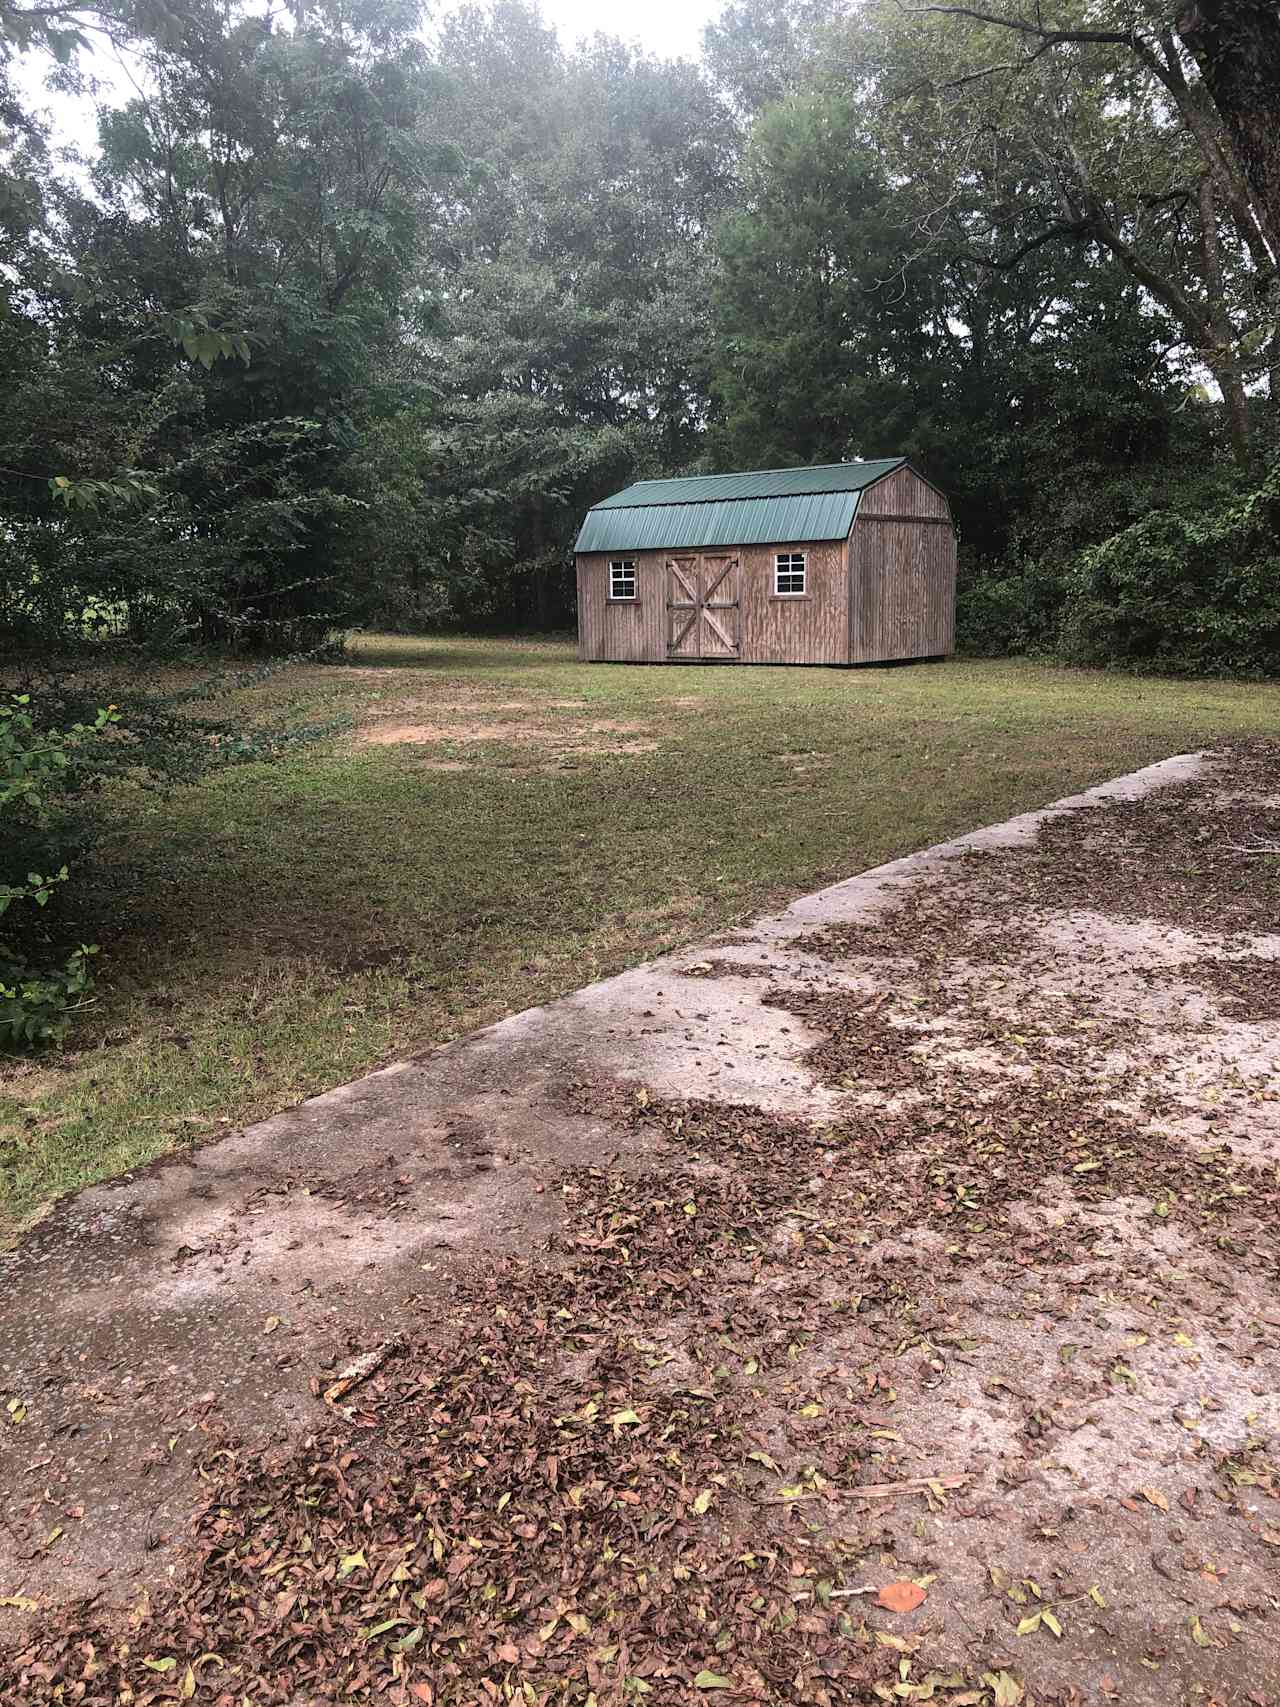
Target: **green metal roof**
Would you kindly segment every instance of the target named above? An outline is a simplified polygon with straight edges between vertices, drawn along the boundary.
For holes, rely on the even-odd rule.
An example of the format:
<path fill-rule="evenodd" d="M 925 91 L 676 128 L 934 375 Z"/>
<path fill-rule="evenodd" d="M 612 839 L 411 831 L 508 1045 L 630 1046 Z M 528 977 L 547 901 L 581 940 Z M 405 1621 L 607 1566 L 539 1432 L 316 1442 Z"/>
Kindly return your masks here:
<path fill-rule="evenodd" d="M 719 545 L 803 542 L 846 537 L 853 522 L 861 490 L 904 464 L 902 457 L 873 461 L 638 482 L 598 503 L 588 513 L 575 545 L 576 552 L 683 548 Z"/>

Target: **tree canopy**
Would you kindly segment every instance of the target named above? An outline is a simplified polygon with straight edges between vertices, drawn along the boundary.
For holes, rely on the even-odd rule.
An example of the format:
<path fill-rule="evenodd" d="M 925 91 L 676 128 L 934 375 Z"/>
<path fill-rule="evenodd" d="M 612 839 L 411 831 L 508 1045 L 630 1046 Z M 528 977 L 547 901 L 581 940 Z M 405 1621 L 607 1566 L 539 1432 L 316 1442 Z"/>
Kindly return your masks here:
<path fill-rule="evenodd" d="M 1051 642 L 1076 554 L 1171 506 L 1189 513 L 1259 487 L 1276 445 L 1280 52 L 1273 8 L 1057 3 L 1049 9 L 819 0 L 732 0 L 708 29 L 699 61 L 663 59 L 603 35 L 568 48 L 527 0 L 462 7 L 428 36 L 411 0 L 332 0 L 282 13 L 263 0 L 185 0 L 182 6 L 0 6 L 0 156 L 7 190 L 0 206 L 0 624 L 16 638 L 66 646 L 103 634 L 145 645 L 308 650 L 363 622 L 562 625 L 572 617 L 569 548 L 583 509 L 614 487 L 646 475 L 906 452 L 951 493 L 986 644 Z M 102 40 L 129 66 L 131 93 L 99 107 L 97 143 L 80 164 L 61 157 L 12 73 L 41 59 L 66 88 L 84 79 Z M 1038 616 L 1011 625 L 992 613 L 1031 577 Z"/>

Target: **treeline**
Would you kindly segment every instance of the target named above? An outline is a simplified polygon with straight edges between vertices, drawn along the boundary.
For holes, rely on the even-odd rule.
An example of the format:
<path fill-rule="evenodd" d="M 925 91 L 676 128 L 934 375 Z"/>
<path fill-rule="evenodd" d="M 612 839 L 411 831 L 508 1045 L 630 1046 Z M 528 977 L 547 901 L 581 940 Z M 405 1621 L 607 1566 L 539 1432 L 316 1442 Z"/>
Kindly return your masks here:
<path fill-rule="evenodd" d="M 15 642 L 59 649 L 99 634 L 152 649 L 314 650 L 351 625 L 556 627 L 572 620 L 569 548 L 583 509 L 610 489 L 643 475 L 907 452 L 951 493 L 962 534 L 961 628 L 966 645 L 1157 669 L 1280 672 L 1279 442 L 1280 32 L 1274 9 L 1208 0 L 1177 10 L 1063 0 L 1048 13 L 803 0 L 734 0 L 709 30 L 699 63 L 661 61 L 603 36 L 568 49 L 523 0 L 449 14 L 429 47 L 408 0 L 323 0 L 284 17 L 257 0 L 24 8 L 5 3 L 0 116 L 0 628 Z M 96 148 L 78 167 L 56 157 L 14 69 L 42 53 L 74 89 L 99 31 L 117 43 L 138 94 L 102 111 Z"/>

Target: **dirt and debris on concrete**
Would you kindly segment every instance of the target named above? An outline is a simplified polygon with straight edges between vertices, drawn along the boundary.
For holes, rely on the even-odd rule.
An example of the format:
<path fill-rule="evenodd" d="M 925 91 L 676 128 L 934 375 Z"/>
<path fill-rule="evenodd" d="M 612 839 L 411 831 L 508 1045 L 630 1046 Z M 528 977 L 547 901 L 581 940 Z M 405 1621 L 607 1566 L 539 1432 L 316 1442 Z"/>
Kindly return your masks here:
<path fill-rule="evenodd" d="M 1268 969 L 1280 967 L 1280 860 L 1257 854 L 1280 835 L 1280 751 L 1250 746 L 1177 761 L 807 897 L 777 917 L 608 981 L 60 1205 L 7 1261 L 0 1304 L 0 1698 L 7 1702 L 426 1703 L 935 1702 L 958 1707 L 1280 1707 L 1280 1024 Z"/>

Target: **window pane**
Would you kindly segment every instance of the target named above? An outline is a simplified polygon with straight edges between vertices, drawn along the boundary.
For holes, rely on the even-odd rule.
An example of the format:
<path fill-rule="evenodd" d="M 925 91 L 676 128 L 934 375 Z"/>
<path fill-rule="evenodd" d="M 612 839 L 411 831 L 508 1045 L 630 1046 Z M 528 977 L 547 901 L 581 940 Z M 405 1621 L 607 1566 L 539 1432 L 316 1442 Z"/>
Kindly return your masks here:
<path fill-rule="evenodd" d="M 609 593 L 610 599 L 634 600 L 636 596 L 636 566 L 634 560 L 612 560 L 609 566 L 610 576 Z"/>
<path fill-rule="evenodd" d="M 805 580 L 806 558 L 804 553 L 777 553 L 776 557 L 775 578 L 775 594 L 780 595 L 802 595 L 806 592 Z"/>

